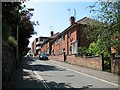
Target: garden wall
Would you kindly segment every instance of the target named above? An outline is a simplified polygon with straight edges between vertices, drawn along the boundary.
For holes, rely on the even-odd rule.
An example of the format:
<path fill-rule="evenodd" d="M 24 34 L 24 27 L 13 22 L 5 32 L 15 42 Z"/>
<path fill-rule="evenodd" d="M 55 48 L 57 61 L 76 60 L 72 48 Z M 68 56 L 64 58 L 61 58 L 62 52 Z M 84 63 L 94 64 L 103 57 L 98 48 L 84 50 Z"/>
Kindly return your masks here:
<path fill-rule="evenodd" d="M 85 67 L 92 68 L 93 69 L 102 70 L 102 61 L 101 57 L 87 57 L 87 58 L 73 55 L 67 55 L 66 58 L 66 62 L 73 64 L 79 65 Z M 64 61 L 64 56 L 63 55 L 59 55 L 57 56 L 49 56 L 49 59 L 53 60 Z"/>
<path fill-rule="evenodd" d="M 10 79 L 10 77 L 11 77 L 13 73 L 16 68 L 16 61 L 13 49 L 10 47 L 4 42 L 2 42 L 2 88 L 6 88 Z"/>
<path fill-rule="evenodd" d="M 112 68 L 111 69 L 112 73 L 115 73 L 120 75 L 120 57 L 118 58 L 113 58 L 112 63 L 111 61 L 112 65 Z"/>

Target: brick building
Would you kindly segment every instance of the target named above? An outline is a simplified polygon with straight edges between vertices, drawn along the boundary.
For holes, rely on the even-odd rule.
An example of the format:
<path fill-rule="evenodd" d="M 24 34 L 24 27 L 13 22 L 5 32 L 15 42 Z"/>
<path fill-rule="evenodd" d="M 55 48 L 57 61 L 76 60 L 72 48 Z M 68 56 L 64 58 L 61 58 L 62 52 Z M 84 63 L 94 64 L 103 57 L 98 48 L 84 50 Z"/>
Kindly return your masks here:
<path fill-rule="evenodd" d="M 86 26 L 87 28 L 87 24 L 94 22 L 96 21 L 87 17 L 83 17 L 85 18 L 78 20 L 80 21 L 75 22 L 75 18 L 73 17 L 71 17 L 70 20 L 70 26 L 62 32 L 55 38 L 52 40 L 52 50 L 55 55 L 59 55 L 64 53 L 62 52 L 65 51 L 66 55 L 76 54 L 78 53 L 77 51 L 79 50 L 77 50 L 79 46 L 83 46 L 88 47 L 91 42 L 91 41 L 87 39 L 85 35 L 84 36 L 83 32 L 85 29 Z"/>
<path fill-rule="evenodd" d="M 51 35 L 48 40 L 45 41 L 41 46 L 41 52 L 44 52 L 49 55 L 53 53 L 51 51 L 52 49 L 52 41 L 58 34 L 59 36 L 59 32 L 58 31 L 55 35 L 53 31 L 51 31 Z"/>
<path fill-rule="evenodd" d="M 44 43 L 48 38 L 49 40 L 49 37 L 41 37 L 43 36 L 36 38 L 35 39 L 32 43 L 31 53 L 35 56 L 39 54 L 40 54 L 41 50 L 41 46 L 43 42 Z"/>
<path fill-rule="evenodd" d="M 51 54 L 58 55 L 63 54 L 63 51 L 65 51 L 66 55 L 76 54 L 78 53 L 77 51 L 79 50 L 77 50 L 79 46 L 83 46 L 88 47 L 91 42 L 91 41 L 87 39 L 85 35 L 84 36 L 83 32 L 85 29 L 86 26 L 87 28 L 87 24 L 92 23 L 97 21 L 92 19 L 91 19 L 87 17 L 85 17 L 76 22 L 75 23 L 75 19 L 76 18 L 72 17 L 70 19 L 70 26 L 63 31 L 64 32 L 53 34 L 53 32 L 51 32 L 51 37 L 47 40 L 41 45 L 41 51 L 47 53 L 47 54 Z"/>

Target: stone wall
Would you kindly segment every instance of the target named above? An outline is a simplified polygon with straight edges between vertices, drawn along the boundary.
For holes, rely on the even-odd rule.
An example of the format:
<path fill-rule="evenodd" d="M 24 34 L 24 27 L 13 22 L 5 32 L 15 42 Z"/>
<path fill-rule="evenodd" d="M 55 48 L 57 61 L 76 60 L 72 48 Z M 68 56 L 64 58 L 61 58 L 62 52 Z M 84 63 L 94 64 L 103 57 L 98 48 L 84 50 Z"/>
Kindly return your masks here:
<path fill-rule="evenodd" d="M 112 68 L 111 69 L 112 73 L 115 73 L 120 75 L 120 57 L 118 58 L 114 58 L 111 63 L 112 64 Z"/>
<path fill-rule="evenodd" d="M 13 73 L 13 72 L 16 68 L 16 61 L 13 49 L 10 47 L 9 48 L 9 44 L 8 46 L 5 42 L 2 42 L 2 86 L 3 88 L 7 87 L 8 81 L 9 81 L 11 76 Z"/>
<path fill-rule="evenodd" d="M 102 70 L 102 61 L 101 57 L 87 57 L 87 58 L 73 55 L 69 55 L 71 56 L 66 56 L 66 62 L 73 64 L 79 65 L 85 67 L 92 68 L 93 69 Z M 49 56 L 49 59 L 53 60 L 64 61 L 64 56 L 63 55 L 59 55 L 57 56 Z"/>

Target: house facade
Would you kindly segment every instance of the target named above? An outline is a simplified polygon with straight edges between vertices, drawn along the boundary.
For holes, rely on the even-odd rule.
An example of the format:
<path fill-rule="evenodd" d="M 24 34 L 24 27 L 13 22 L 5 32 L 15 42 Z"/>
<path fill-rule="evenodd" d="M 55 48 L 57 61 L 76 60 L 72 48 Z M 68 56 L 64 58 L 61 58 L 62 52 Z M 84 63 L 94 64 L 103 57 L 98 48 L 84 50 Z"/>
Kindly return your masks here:
<path fill-rule="evenodd" d="M 55 35 L 53 31 L 51 31 L 51 37 L 50 35 L 49 39 L 46 40 L 41 46 L 41 52 L 45 52 L 46 54 L 51 55 L 52 53 L 52 41 L 55 37 L 56 39 L 56 36 L 60 34 L 59 33 L 58 31 Z"/>
<path fill-rule="evenodd" d="M 87 39 L 83 32 L 85 29 L 87 23 L 84 22 L 89 20 L 89 21 L 93 20 L 87 17 L 84 17 L 84 18 L 76 22 L 75 23 L 75 19 L 76 18 L 72 17 L 70 19 L 70 26 L 65 30 L 59 34 L 56 38 L 52 40 L 52 50 L 54 53 L 54 55 L 58 55 L 63 54 L 64 51 L 66 54 L 67 55 L 75 54 L 79 53 L 76 51 L 78 51 L 78 47 L 82 46 L 87 47 L 90 45 L 91 41 Z"/>
<path fill-rule="evenodd" d="M 39 37 L 37 42 L 36 43 L 36 52 L 38 56 L 41 52 L 41 46 L 45 41 L 49 39 L 49 37 L 41 37 L 43 36 Z"/>
<path fill-rule="evenodd" d="M 90 43 L 92 43 L 92 41 L 87 39 L 85 34 L 84 31 L 87 30 L 91 31 L 94 29 L 89 28 L 89 24 L 90 25 L 94 23 L 99 23 L 99 22 L 93 19 L 91 19 L 87 17 L 85 17 L 81 19 L 76 22 L 75 23 L 75 18 L 72 16 L 70 19 L 70 26 L 67 28 L 62 32 L 61 33 L 53 34 L 53 30 L 51 33 L 51 37 L 49 37 L 49 39 L 44 42 L 41 46 L 41 52 L 45 52 L 46 54 L 53 55 L 59 55 L 63 54 L 64 51 L 66 55 L 78 54 L 78 47 L 89 47 Z M 111 49 L 112 53 L 114 51 L 115 54 L 116 52 L 117 51 L 113 50 L 113 46 Z"/>
<path fill-rule="evenodd" d="M 31 53 L 34 57 L 36 54 L 36 44 L 37 38 L 34 38 L 36 39 L 32 42 L 31 47 Z"/>
<path fill-rule="evenodd" d="M 32 46 L 31 51 L 32 55 L 33 53 L 33 56 L 35 56 L 39 54 L 40 54 L 41 50 L 41 45 L 48 39 L 50 38 L 48 37 L 37 37 L 39 38 L 35 38 L 35 39 L 32 43 L 31 48 Z"/>

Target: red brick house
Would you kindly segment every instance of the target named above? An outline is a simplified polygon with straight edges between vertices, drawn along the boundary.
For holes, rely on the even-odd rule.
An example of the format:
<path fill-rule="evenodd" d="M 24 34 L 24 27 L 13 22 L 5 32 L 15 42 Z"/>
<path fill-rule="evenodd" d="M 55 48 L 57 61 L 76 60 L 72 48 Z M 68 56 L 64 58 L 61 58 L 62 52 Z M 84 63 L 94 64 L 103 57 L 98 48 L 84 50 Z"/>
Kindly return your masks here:
<path fill-rule="evenodd" d="M 87 28 L 87 24 L 90 23 L 94 22 L 96 20 L 91 19 L 87 17 L 85 17 L 82 19 L 76 22 L 75 23 L 75 19 L 76 18 L 72 17 L 70 19 L 70 26 L 62 32 L 55 38 L 52 40 L 52 50 L 55 55 L 59 55 L 64 53 L 62 52 L 65 51 L 66 55 L 75 54 L 79 53 L 77 51 L 79 50 L 77 50 L 79 46 L 83 46 L 88 47 L 90 45 L 91 41 L 87 39 L 85 35 L 84 36 L 83 32 L 85 29 L 86 26 Z"/>
<path fill-rule="evenodd" d="M 31 53 L 34 57 L 36 54 L 36 43 L 38 40 L 38 38 L 34 38 L 36 39 L 32 42 L 31 47 Z"/>
<path fill-rule="evenodd" d="M 58 31 L 55 35 L 53 31 L 51 31 L 51 37 L 49 37 L 49 39 L 44 42 L 41 46 L 41 52 L 44 52 L 49 55 L 52 54 L 51 49 L 52 51 L 52 47 L 51 43 L 52 45 L 52 41 L 59 33 Z"/>
<path fill-rule="evenodd" d="M 31 48 L 31 52 L 33 55 L 34 56 L 38 55 L 39 53 L 40 55 L 41 49 L 42 42 L 43 43 L 50 37 L 41 37 L 43 36 L 36 38 L 35 39 L 32 43 Z"/>

